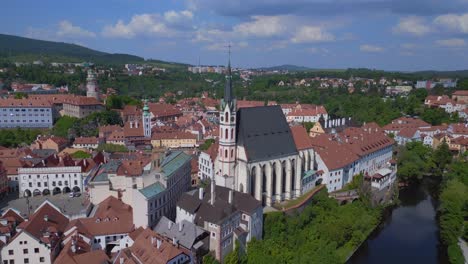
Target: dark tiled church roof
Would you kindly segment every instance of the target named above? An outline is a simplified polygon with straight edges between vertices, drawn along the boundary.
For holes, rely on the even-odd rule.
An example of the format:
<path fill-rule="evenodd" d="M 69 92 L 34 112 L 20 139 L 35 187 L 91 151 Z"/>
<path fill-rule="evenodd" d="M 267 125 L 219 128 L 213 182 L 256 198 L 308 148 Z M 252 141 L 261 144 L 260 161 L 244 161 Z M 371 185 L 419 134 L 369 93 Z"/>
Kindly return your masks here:
<path fill-rule="evenodd" d="M 280 106 L 261 106 L 263 107 L 242 108 L 238 110 L 237 119 L 238 128 L 237 135 L 237 139 L 238 145 L 243 146 L 246 151 L 248 161 L 254 161 L 269 160 L 275 158 L 297 154 L 297 150 L 295 144 L 292 134 Z"/>

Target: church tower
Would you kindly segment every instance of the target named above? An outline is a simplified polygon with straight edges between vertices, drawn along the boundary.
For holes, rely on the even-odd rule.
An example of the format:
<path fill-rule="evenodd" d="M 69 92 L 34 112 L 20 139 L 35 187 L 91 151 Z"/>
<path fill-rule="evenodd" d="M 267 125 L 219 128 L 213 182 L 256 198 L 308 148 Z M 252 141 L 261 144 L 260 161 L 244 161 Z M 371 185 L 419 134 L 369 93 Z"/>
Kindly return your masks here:
<path fill-rule="evenodd" d="M 92 97 L 97 99 L 98 101 L 99 99 L 99 95 L 97 91 L 97 83 L 96 78 L 94 73 L 90 68 L 87 73 L 87 82 L 86 87 L 87 93 L 87 97 Z"/>
<path fill-rule="evenodd" d="M 150 138 L 151 136 L 151 115 L 149 111 L 149 106 L 148 108 L 147 100 L 144 100 L 144 102 L 142 118 L 144 132 L 144 136 L 147 138 Z"/>
<path fill-rule="evenodd" d="M 233 95 L 231 66 L 230 59 L 230 49 L 229 51 L 229 56 L 224 94 L 224 98 L 221 100 L 219 118 L 220 116 L 220 127 L 218 159 L 219 163 L 219 170 L 216 174 L 216 183 L 219 185 L 234 189 L 234 184 L 236 153 L 236 109 L 237 111 L 236 101 Z"/>

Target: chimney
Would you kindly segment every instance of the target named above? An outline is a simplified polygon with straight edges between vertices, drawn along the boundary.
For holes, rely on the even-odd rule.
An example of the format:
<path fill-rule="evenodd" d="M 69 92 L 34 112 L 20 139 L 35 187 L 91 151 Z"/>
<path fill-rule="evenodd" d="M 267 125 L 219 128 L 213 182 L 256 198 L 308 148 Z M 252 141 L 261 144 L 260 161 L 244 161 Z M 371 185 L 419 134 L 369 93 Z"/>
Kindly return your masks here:
<path fill-rule="evenodd" d="M 214 205 L 215 199 L 215 185 L 216 187 L 214 179 L 212 179 L 211 184 L 211 205 Z"/>
<path fill-rule="evenodd" d="M 178 225 L 178 231 L 181 232 L 182 232 L 183 227 L 183 223 L 181 222 L 179 222 Z"/>
<path fill-rule="evenodd" d="M 124 264 L 124 258 L 122 257 L 120 257 L 120 264 Z"/>
<path fill-rule="evenodd" d="M 169 220 L 168 223 L 168 229 L 171 229 L 173 224 L 173 222 Z"/>
<path fill-rule="evenodd" d="M 130 121 L 130 128 L 133 128 L 133 121 Z"/>
<path fill-rule="evenodd" d="M 48 215 L 44 215 L 44 221 L 47 222 L 48 222 L 49 218 L 48 220 Z"/>
<path fill-rule="evenodd" d="M 200 187 L 199 192 L 199 200 L 203 200 L 204 194 L 204 188 L 202 187 Z"/>
<path fill-rule="evenodd" d="M 176 238 L 174 236 L 172 240 L 174 246 L 178 246 L 178 242 Z"/>
<path fill-rule="evenodd" d="M 74 253 L 76 253 L 76 242 L 74 238 L 72 238 L 71 252 L 72 251 Z"/>
<path fill-rule="evenodd" d="M 154 245 L 157 239 L 157 238 L 152 236 L 151 239 L 151 245 Z"/>
<path fill-rule="evenodd" d="M 229 204 L 232 204 L 233 202 L 233 191 L 231 190 L 229 190 L 229 195 L 228 200 Z"/>
<path fill-rule="evenodd" d="M 156 245 L 157 249 L 160 249 L 161 247 L 162 241 L 159 239 L 156 240 Z"/>

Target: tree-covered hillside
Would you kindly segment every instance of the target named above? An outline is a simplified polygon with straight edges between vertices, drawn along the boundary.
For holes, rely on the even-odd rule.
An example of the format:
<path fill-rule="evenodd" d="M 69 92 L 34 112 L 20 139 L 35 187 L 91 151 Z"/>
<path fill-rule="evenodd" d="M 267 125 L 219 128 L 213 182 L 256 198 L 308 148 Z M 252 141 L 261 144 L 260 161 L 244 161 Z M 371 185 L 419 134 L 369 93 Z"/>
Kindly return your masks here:
<path fill-rule="evenodd" d="M 60 42 L 56 42 L 33 39 L 10 35 L 0 34 L 0 57 L 5 57 L 19 60 L 20 61 L 27 61 L 38 60 L 62 62 L 76 62 L 89 61 L 102 64 L 119 64 L 137 62 L 144 62 L 143 58 L 137 56 L 125 54 L 111 54 L 90 49 L 79 45 Z"/>

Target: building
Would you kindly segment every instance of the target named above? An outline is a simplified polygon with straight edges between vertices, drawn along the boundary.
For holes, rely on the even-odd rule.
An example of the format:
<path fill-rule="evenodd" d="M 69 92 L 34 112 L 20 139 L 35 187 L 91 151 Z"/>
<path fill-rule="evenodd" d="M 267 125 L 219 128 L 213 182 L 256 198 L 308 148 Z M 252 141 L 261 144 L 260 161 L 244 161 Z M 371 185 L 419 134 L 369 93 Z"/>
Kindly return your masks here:
<path fill-rule="evenodd" d="M 119 245 L 119 241 L 122 240 L 135 230 L 133 222 L 133 212 L 132 207 L 112 196 L 110 196 L 97 205 L 92 211 L 90 216 L 85 218 L 81 218 L 70 221 L 64 232 L 65 239 L 64 240 L 65 243 L 74 237 L 82 237 L 88 244 L 91 250 L 103 250 L 107 252 L 116 252 L 121 249 Z"/>
<path fill-rule="evenodd" d="M 7 169 L 4 167 L 3 163 L 4 162 L 0 160 L 0 198 L 3 197 L 8 194 L 9 190 L 9 181 Z"/>
<path fill-rule="evenodd" d="M 105 109 L 101 102 L 99 102 L 96 98 L 92 97 L 87 97 L 79 96 L 81 97 L 75 96 L 77 97 L 72 97 L 68 99 L 63 102 L 63 115 L 79 118 L 83 118 L 95 112 L 103 111 Z"/>
<path fill-rule="evenodd" d="M 4 263 L 53 263 L 61 248 L 61 242 L 64 231 L 69 222 L 68 218 L 63 215 L 58 208 L 45 201 L 42 206 L 35 211 L 28 221 L 23 222 L 16 228 L 20 231 L 10 240 L 10 242 L 1 249 L 1 258 Z"/>
<path fill-rule="evenodd" d="M 239 192 L 223 187 L 215 185 L 213 180 L 210 187 L 206 191 L 202 188 L 183 194 L 177 205 L 177 214 L 176 223 L 187 221 L 193 223 L 207 231 L 210 238 L 210 251 L 214 251 L 217 260 L 222 262 L 225 256 L 234 249 L 235 241 L 238 240 L 241 245 L 246 246 L 247 242 L 254 238 L 258 240 L 262 239 L 263 223 L 263 211 L 261 203 L 249 194 Z"/>
<path fill-rule="evenodd" d="M 113 196 L 132 206 L 134 214 L 134 223 L 136 227 L 153 227 L 163 215 L 173 219 L 175 218 L 175 211 L 176 203 L 182 193 L 188 190 L 191 185 L 190 164 L 191 156 L 179 151 L 175 151 L 162 154 L 157 158 L 153 158 L 145 156 L 137 156 L 133 158 L 115 160 L 111 160 L 106 164 L 102 164 L 94 176 L 93 175 L 88 184 L 90 199 L 93 204 L 99 203 L 109 196 Z"/>
<path fill-rule="evenodd" d="M 58 153 L 59 152 L 60 152 L 67 147 L 69 143 L 67 139 L 62 137 L 55 136 L 51 135 L 53 136 L 38 136 L 38 137 L 31 145 L 31 149 L 36 150 L 34 149 L 43 150 L 41 149 L 53 150 Z"/>
<path fill-rule="evenodd" d="M 209 240 L 209 234 L 204 230 L 193 223 L 186 220 L 176 223 L 167 218 L 163 216 L 153 230 L 157 233 L 163 236 L 167 239 L 171 241 L 177 241 L 179 246 L 183 247 L 191 252 L 195 263 L 199 263 L 196 261 L 203 258 L 202 257 L 209 252 L 208 249 L 209 245 L 205 243 Z"/>
<path fill-rule="evenodd" d="M 79 138 L 75 138 L 75 139 L 72 146 L 73 148 L 90 149 L 97 149 L 99 145 L 102 141 L 99 138 L 95 137 L 77 137 Z"/>
<path fill-rule="evenodd" d="M 301 179 L 304 173 L 302 163 L 306 160 L 299 154 L 286 119 L 280 106 L 266 106 L 243 108 L 237 109 L 236 99 L 233 98 L 231 69 L 229 62 L 224 97 L 221 101 L 219 117 L 220 115 L 218 154 L 214 162 L 214 178 L 217 184 L 244 193 L 249 193 L 264 204 L 269 206 L 276 202 L 293 199 L 301 195 Z"/>
<path fill-rule="evenodd" d="M 323 106 L 315 106 L 315 108 L 303 108 L 295 109 L 288 113 L 286 117 L 287 121 L 290 122 L 295 122 L 299 123 L 308 122 L 318 122 L 321 116 L 322 117 L 328 120 L 328 114 L 326 110 Z"/>
<path fill-rule="evenodd" d="M 197 141 L 197 136 L 189 132 L 175 131 L 176 132 L 171 132 L 153 133 L 151 136 L 151 145 L 155 148 L 193 148 L 198 146 Z"/>
<path fill-rule="evenodd" d="M 70 156 L 61 157 L 54 155 L 45 159 L 31 167 L 19 168 L 18 170 L 19 186 L 19 193 L 20 197 L 29 197 L 35 195 L 42 195 L 73 192 L 81 192 L 83 189 L 83 167 L 87 167 L 83 162 L 79 164 L 73 160 Z"/>
<path fill-rule="evenodd" d="M 174 240 L 169 240 L 148 228 L 146 228 L 138 234 L 132 244 L 128 247 L 118 252 L 113 259 L 111 263 L 128 264 L 133 264 L 137 263 L 142 264 L 155 264 L 153 263 L 162 264 L 187 264 L 192 263 L 191 251 L 179 246 L 178 241 Z"/>
<path fill-rule="evenodd" d="M 458 90 L 460 91 L 455 91 L 452 95 L 452 99 L 460 103 L 468 104 L 468 91 L 466 90 Z"/>
<path fill-rule="evenodd" d="M 198 175 L 199 174 L 198 178 L 203 181 L 205 181 L 209 179 L 212 180 L 214 179 L 214 174 L 215 166 L 214 168 L 215 161 L 218 155 L 219 143 L 216 141 L 205 151 L 200 152 L 198 163 L 199 165 Z"/>
<path fill-rule="evenodd" d="M 465 102 L 461 101 L 462 102 L 459 102 L 453 99 L 451 99 L 447 96 L 445 95 L 441 95 L 443 96 L 427 96 L 424 103 L 426 106 L 434 108 L 440 108 L 444 109 L 444 111 L 450 114 L 456 112 L 461 112 L 465 110 L 466 106 Z"/>
<path fill-rule="evenodd" d="M 54 114 L 52 104 L 47 100 L 21 99 L 15 99 L 9 98 L 7 99 L 0 99 L 0 128 L 14 128 L 18 127 L 27 128 L 50 128 L 53 126 Z"/>

